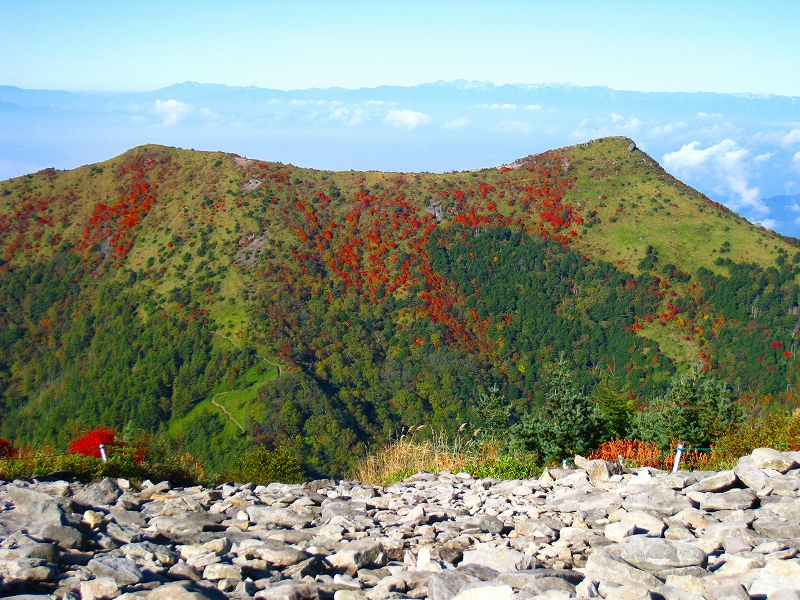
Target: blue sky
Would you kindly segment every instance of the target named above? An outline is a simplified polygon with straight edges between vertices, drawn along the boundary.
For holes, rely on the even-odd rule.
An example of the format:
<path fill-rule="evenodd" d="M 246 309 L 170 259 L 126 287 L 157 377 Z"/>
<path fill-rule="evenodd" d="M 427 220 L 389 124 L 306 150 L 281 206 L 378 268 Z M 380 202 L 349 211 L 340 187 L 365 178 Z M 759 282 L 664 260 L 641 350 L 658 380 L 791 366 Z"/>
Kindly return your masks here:
<path fill-rule="evenodd" d="M 145 91 L 184 81 L 289 89 L 337 86 L 356 88 L 385 84 L 410 85 L 444 79 L 486 80 L 496 84 L 560 82 L 639 91 L 712 91 L 800 95 L 800 42 L 800 3 L 792 1 L 571 1 L 494 1 L 378 2 L 328 1 L 256 2 L 74 1 L 0 0 L 0 83 L 26 88 L 83 91 Z"/>

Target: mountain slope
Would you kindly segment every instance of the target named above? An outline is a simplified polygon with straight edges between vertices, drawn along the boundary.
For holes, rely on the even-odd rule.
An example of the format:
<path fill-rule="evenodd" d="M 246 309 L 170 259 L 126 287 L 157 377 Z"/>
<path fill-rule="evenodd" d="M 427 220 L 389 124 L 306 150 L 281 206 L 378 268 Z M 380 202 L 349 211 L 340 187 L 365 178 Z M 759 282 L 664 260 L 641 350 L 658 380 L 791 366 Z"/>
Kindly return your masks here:
<path fill-rule="evenodd" d="M 118 428 L 151 430 L 163 443 L 181 445 L 212 463 L 255 439 L 267 444 L 296 443 L 305 447 L 309 467 L 332 473 L 349 465 L 363 443 L 385 440 L 400 427 L 422 423 L 447 430 L 476 418 L 471 402 L 492 385 L 499 385 L 517 415 L 541 398 L 541 364 L 564 353 L 578 369 L 581 383 L 588 388 L 610 369 L 635 396 L 645 397 L 664 386 L 673 374 L 694 367 L 718 375 L 741 393 L 778 394 L 796 385 L 794 354 L 800 292 L 795 279 L 800 254 L 789 241 L 755 226 L 671 177 L 627 138 L 608 138 L 524 158 L 504 167 L 444 174 L 318 171 L 212 153 L 144 145 L 106 162 L 65 172 L 49 170 L 0 183 L 0 329 L 1 434 L 32 442 L 63 443 L 74 430 L 101 422 Z"/>

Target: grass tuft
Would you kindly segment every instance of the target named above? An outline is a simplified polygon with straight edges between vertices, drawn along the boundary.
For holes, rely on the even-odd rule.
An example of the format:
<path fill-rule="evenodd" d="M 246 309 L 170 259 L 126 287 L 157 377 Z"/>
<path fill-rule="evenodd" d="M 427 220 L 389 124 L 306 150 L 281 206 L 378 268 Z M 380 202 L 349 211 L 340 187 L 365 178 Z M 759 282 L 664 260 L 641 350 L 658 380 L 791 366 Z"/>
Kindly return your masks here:
<path fill-rule="evenodd" d="M 421 471 L 436 473 L 443 472 L 465 472 L 477 478 L 491 477 L 501 479 L 524 479 L 538 476 L 542 471 L 538 454 L 523 452 L 511 452 L 503 449 L 499 442 L 488 440 L 478 440 L 472 435 L 457 435 L 452 437 L 443 431 L 432 432 L 425 439 L 416 435 L 422 428 L 418 427 L 409 434 L 402 435 L 377 451 L 361 460 L 352 471 L 351 476 L 363 482 L 376 485 L 393 484 Z"/>

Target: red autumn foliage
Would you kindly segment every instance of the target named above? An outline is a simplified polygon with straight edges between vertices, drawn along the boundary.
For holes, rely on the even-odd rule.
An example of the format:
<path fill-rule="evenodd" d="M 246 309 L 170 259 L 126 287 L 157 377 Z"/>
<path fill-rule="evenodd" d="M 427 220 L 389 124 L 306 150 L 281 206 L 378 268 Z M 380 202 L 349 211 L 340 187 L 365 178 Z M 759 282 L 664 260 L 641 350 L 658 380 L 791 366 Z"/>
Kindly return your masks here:
<path fill-rule="evenodd" d="M 102 444 L 106 450 L 107 454 L 114 448 L 119 448 L 123 445 L 115 441 L 116 435 L 116 430 L 102 426 L 98 426 L 71 443 L 69 447 L 68 452 L 72 454 L 81 454 L 85 456 L 90 456 L 101 457 L 99 446 Z"/>
<path fill-rule="evenodd" d="M 5 458 L 12 458 L 16 456 L 18 451 L 14 446 L 12 441 L 0 438 L 0 457 Z"/>

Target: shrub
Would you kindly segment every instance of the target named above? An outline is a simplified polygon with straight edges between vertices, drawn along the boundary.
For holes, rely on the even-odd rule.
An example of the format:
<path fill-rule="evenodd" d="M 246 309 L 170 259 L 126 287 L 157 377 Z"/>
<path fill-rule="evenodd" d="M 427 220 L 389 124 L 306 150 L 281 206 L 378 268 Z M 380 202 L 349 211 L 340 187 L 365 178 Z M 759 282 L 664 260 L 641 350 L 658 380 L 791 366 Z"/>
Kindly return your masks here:
<path fill-rule="evenodd" d="M 498 442 L 488 439 L 480 439 L 474 434 L 458 434 L 452 437 L 440 430 L 423 440 L 411 433 L 394 440 L 359 462 L 349 475 L 353 478 L 367 483 L 382 485 L 397 482 L 420 471 L 434 472 L 465 472 L 477 478 L 493 477 L 503 479 L 523 479 L 537 476 L 541 471 L 539 455 L 525 451 L 514 451 Z"/>
<path fill-rule="evenodd" d="M 563 357 L 547 369 L 545 376 L 547 389 L 544 405 L 526 415 L 516 427 L 514 433 L 515 441 L 528 451 L 533 451 L 543 456 L 546 463 L 557 462 L 574 454 L 588 455 L 602 438 L 604 429 L 602 416 L 596 407 L 576 385 Z"/>
<path fill-rule="evenodd" d="M 266 484 L 274 482 L 289 483 L 303 482 L 304 474 L 298 444 L 292 443 L 283 443 L 274 450 L 270 450 L 264 446 L 254 446 L 246 452 L 227 475 L 230 479 L 240 482 L 250 482 L 258 484 Z"/>
<path fill-rule="evenodd" d="M 627 467 L 640 467 L 644 466 L 667 470 L 671 470 L 679 442 L 673 441 L 670 445 L 669 449 L 663 452 L 656 442 L 646 442 L 628 439 L 614 439 L 603 443 L 588 456 L 589 460 L 598 459 L 612 461 L 622 461 Z M 708 469 L 713 456 L 707 452 L 697 451 L 688 451 L 683 454 L 681 469 L 685 470 Z"/>
<path fill-rule="evenodd" d="M 717 445 L 712 456 L 712 467 L 716 469 L 731 468 L 736 462 L 739 457 L 750 453 L 755 449 L 761 447 L 774 448 L 781 451 L 796 450 L 800 449 L 800 409 L 796 409 L 793 413 L 766 414 L 739 424 L 717 440 Z"/>
<path fill-rule="evenodd" d="M 158 481 L 167 480 L 178 486 L 214 483 L 209 481 L 203 467 L 190 455 L 168 456 L 156 461 L 136 462 L 136 453 L 116 452 L 109 456 L 107 462 L 103 462 L 99 457 L 79 453 L 65 454 L 54 454 L 50 448 L 18 452 L 14 458 L 0 461 L 0 479 L 9 480 L 20 478 L 37 478 L 56 472 L 64 472 L 83 480 L 92 480 L 107 477 L 120 477 L 136 481 L 147 479 Z"/>
<path fill-rule="evenodd" d="M 0 458 L 12 458 L 17 455 L 17 450 L 14 445 L 12 441 L 0 438 Z"/>
<path fill-rule="evenodd" d="M 620 458 L 627 463 L 632 463 L 637 466 L 648 466 L 658 468 L 664 468 L 664 454 L 657 444 L 628 439 L 613 439 L 603 443 L 587 457 L 591 460 L 597 459 L 617 462 Z"/>
<path fill-rule="evenodd" d="M 662 451 L 669 449 L 672 442 L 676 440 L 690 447 L 708 447 L 742 421 L 742 412 L 739 403 L 731 397 L 727 386 L 722 382 L 713 378 L 696 375 L 674 379 L 668 391 L 662 396 L 657 397 L 635 416 L 630 437 L 656 443 Z"/>
<path fill-rule="evenodd" d="M 99 458 L 101 457 L 100 448 L 101 443 L 106 450 L 107 454 L 111 454 L 112 449 L 122 446 L 115 441 L 116 435 L 116 430 L 102 426 L 98 426 L 71 443 L 68 450 L 69 454 L 80 454 L 84 456 L 93 456 Z"/>

